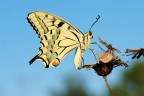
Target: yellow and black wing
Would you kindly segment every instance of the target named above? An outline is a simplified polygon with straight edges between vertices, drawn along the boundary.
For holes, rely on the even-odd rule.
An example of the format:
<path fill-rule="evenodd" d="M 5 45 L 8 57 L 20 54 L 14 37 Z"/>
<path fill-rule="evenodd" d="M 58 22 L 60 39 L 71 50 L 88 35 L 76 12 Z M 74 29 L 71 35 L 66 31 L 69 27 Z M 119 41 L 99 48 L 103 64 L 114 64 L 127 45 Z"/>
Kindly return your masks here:
<path fill-rule="evenodd" d="M 66 21 L 57 16 L 56 16 L 52 14 L 40 11 L 36 11 L 29 14 L 28 15 L 27 19 L 28 21 L 31 25 L 38 35 L 38 36 L 40 39 L 40 45 L 41 43 L 39 50 L 39 54 L 37 55 L 32 59 L 31 59 L 29 63 L 31 64 L 36 60 L 40 60 L 45 64 L 43 65 L 47 68 L 50 66 L 54 66 L 56 67 L 67 53 L 68 53 L 73 49 L 77 47 L 81 48 L 80 47 L 80 45 L 83 41 L 83 35 L 81 32 Z"/>

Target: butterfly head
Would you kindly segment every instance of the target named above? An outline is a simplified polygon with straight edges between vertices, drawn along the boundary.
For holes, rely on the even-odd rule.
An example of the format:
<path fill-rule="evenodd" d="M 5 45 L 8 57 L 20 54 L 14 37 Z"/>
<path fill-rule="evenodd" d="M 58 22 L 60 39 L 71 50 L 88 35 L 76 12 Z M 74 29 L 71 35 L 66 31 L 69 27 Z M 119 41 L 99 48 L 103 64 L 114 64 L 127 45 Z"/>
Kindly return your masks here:
<path fill-rule="evenodd" d="M 91 39 L 93 38 L 93 35 L 91 31 L 89 31 L 88 34 Z"/>
<path fill-rule="evenodd" d="M 86 37 L 88 39 L 92 39 L 93 37 L 93 35 L 91 31 L 90 31 L 86 33 L 84 37 Z"/>

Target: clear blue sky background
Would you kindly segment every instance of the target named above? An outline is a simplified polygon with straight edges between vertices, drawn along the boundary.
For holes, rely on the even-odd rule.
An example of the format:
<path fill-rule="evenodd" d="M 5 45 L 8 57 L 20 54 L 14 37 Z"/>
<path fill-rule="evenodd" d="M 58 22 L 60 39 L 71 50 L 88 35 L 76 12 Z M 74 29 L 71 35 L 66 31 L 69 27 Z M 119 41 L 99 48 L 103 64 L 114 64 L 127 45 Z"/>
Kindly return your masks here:
<path fill-rule="evenodd" d="M 38 53 L 38 49 L 40 45 L 39 40 L 35 32 L 26 20 L 27 14 L 33 11 L 41 10 L 52 13 L 63 18 L 68 21 L 73 25 L 84 33 L 87 32 L 97 16 L 100 15 L 101 17 L 98 23 L 94 26 L 92 30 L 94 35 L 93 41 L 98 41 L 98 37 L 100 36 L 106 41 L 124 52 L 126 48 L 135 48 L 144 47 L 144 40 L 143 42 L 144 34 L 144 0 L 83 0 L 0 0 L 0 46 L 0 96 L 47 96 L 46 94 L 47 90 L 49 95 L 52 90 L 64 90 L 63 79 L 68 76 L 75 75 L 79 78 L 83 78 L 81 82 L 85 82 L 89 91 L 98 94 L 98 96 L 102 96 L 103 93 L 107 91 L 103 78 L 96 75 L 93 70 L 87 71 L 83 69 L 79 71 L 75 70 L 73 62 L 75 50 L 74 50 L 68 54 L 57 68 L 53 68 L 45 69 L 43 65 L 40 61 L 35 62 L 31 67 L 28 62 L 34 56 Z M 114 69 L 114 71 L 108 77 L 109 82 L 111 86 L 115 84 L 120 83 L 122 73 L 127 70 L 123 67 L 119 67 Z M 84 54 L 85 63 L 94 63 L 95 61 L 91 53 L 88 49 Z M 96 50 L 97 52 L 98 48 L 94 45 L 90 46 Z M 124 61 L 130 60 L 130 58 L 126 58 L 122 57 Z"/>

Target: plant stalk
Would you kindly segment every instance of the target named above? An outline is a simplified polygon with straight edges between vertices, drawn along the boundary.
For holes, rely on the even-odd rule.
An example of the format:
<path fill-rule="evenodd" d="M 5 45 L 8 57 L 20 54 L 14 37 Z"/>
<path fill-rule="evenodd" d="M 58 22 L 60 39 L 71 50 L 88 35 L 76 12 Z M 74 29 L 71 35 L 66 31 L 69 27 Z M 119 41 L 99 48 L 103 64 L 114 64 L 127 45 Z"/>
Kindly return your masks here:
<path fill-rule="evenodd" d="M 111 89 L 107 80 L 107 76 L 103 76 L 104 79 L 107 87 L 111 95 L 111 96 L 115 96 L 114 95 Z"/>

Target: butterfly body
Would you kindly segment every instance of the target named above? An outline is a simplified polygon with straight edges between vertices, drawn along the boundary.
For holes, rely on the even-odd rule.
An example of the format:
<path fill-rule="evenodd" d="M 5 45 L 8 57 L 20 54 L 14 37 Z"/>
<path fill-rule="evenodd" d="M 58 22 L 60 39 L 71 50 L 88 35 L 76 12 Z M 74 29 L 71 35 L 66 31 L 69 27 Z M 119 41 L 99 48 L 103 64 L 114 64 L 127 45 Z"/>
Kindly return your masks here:
<path fill-rule="evenodd" d="M 44 64 L 47 69 L 50 66 L 54 66 L 54 67 L 58 66 L 60 62 L 67 54 L 68 53 L 75 48 L 76 48 L 76 52 L 74 60 L 75 68 L 77 69 L 80 65 L 83 53 L 89 46 L 92 35 L 91 31 L 85 34 L 84 34 L 76 28 L 71 25 L 71 24 L 64 20 L 59 17 L 52 14 L 40 11 L 29 13 L 27 19 L 31 25 L 38 35 L 38 36 L 40 39 L 40 43 L 39 54 L 34 57 L 30 62 L 31 65 L 35 60 L 41 60 Z"/>

